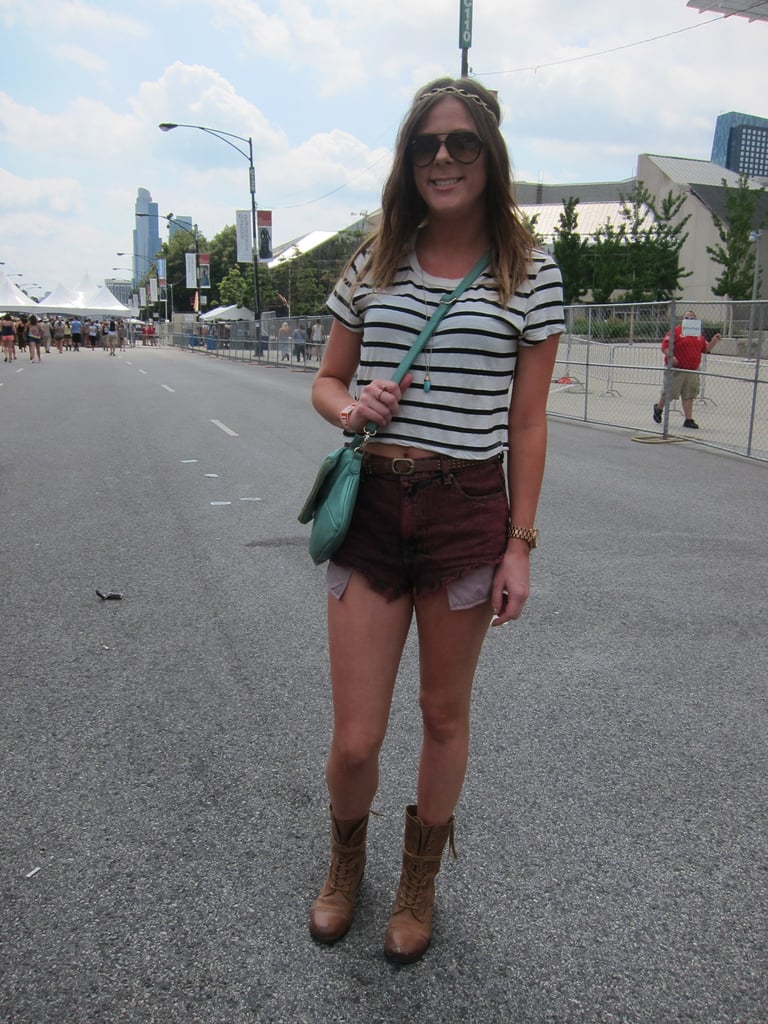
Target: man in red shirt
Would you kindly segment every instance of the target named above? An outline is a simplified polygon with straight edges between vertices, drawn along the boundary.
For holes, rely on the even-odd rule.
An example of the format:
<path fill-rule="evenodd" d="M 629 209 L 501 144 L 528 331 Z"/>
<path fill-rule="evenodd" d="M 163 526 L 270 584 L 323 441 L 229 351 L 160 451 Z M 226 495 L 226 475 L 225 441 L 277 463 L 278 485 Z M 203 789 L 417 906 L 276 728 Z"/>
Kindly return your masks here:
<path fill-rule="evenodd" d="M 698 396 L 700 388 L 700 378 L 698 372 L 702 355 L 711 351 L 721 338 L 719 333 L 714 334 L 709 342 L 703 334 L 694 334 L 684 333 L 683 324 L 674 327 L 674 338 L 672 364 L 674 368 L 669 393 L 671 399 L 680 398 L 685 418 L 683 426 L 690 429 L 698 429 L 698 425 L 693 418 L 693 400 Z M 663 409 L 667 395 L 666 389 L 662 389 L 659 401 L 653 407 L 653 418 L 656 423 L 661 423 Z M 670 335 L 668 331 L 660 346 L 665 355 L 665 364 L 668 364 L 668 354 Z M 688 309 L 683 316 L 683 321 L 697 319 L 694 311 Z"/>

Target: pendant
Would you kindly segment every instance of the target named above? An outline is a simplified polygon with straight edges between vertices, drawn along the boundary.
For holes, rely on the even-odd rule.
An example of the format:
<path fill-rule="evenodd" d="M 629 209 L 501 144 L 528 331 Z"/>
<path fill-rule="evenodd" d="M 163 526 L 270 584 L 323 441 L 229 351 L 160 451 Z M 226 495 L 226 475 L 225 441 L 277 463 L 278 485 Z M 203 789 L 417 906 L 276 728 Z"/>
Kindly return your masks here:
<path fill-rule="evenodd" d="M 426 375 L 423 382 L 423 389 L 426 394 L 431 390 L 431 383 L 429 375 Z"/>

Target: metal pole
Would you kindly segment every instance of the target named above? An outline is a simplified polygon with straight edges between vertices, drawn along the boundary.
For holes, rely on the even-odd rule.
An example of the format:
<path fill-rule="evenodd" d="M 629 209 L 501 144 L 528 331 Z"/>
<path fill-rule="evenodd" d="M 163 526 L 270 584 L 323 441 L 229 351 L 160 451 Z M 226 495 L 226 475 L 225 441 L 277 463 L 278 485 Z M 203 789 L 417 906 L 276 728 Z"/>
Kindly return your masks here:
<path fill-rule="evenodd" d="M 672 385 L 674 350 L 674 334 L 676 323 L 676 303 L 674 298 L 670 301 L 669 314 L 669 344 L 667 352 L 667 363 L 664 374 L 664 381 L 663 386 L 665 398 L 664 405 L 663 427 L 662 430 L 664 438 L 668 437 L 669 421 L 669 417 Z"/>
<path fill-rule="evenodd" d="M 252 137 L 248 137 L 249 153 L 249 184 L 251 200 L 252 226 L 252 253 L 254 277 L 254 312 L 257 336 L 256 340 L 257 346 L 260 342 L 260 329 L 259 325 L 261 316 L 260 309 L 260 292 L 259 288 L 257 218 L 257 206 L 255 196 L 255 172 L 253 160 L 253 150 Z"/>

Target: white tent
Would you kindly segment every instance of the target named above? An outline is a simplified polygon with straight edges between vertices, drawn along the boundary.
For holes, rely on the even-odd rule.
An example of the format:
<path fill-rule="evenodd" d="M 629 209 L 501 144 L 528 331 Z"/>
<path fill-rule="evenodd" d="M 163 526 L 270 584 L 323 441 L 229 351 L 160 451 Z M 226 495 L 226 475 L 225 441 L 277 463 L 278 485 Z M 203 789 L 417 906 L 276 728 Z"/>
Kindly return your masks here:
<path fill-rule="evenodd" d="M 235 305 L 231 305 L 223 307 L 218 307 L 210 310 L 200 315 L 198 319 L 202 322 L 235 321 L 252 321 L 255 319 L 253 311 L 246 308 Z"/>
<path fill-rule="evenodd" d="M 33 313 L 39 311 L 39 305 L 8 279 L 0 267 L 0 314 L 7 312 L 14 313 Z"/>
<path fill-rule="evenodd" d="M 116 299 L 106 286 L 94 289 L 92 285 L 87 290 L 73 291 L 59 284 L 39 305 L 40 312 L 96 317 L 113 316 L 124 317 L 132 311 Z"/>

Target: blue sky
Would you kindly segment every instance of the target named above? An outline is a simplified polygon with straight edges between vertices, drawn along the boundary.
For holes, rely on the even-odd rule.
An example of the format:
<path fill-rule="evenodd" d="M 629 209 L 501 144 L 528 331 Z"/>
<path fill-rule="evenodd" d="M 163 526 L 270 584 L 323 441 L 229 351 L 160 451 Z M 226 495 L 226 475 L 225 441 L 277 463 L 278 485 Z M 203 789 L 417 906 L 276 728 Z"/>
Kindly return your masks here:
<path fill-rule="evenodd" d="M 234 210 L 249 207 L 247 161 L 221 142 L 194 130 L 158 131 L 161 120 L 197 124 L 254 138 L 258 206 L 273 210 L 273 240 L 279 244 L 312 229 L 336 230 L 377 208 L 398 124 L 415 88 L 439 74 L 457 74 L 460 0 L 134 0 L 0 0 L 0 261 L 35 293 L 123 275 L 112 268 L 130 265 L 115 252 L 130 249 L 136 191 L 147 187 L 163 213 L 190 215 L 208 237 L 234 221 Z M 766 117 L 768 24 L 698 13 L 681 0 L 545 0 L 524 4 L 509 0 L 474 0 L 470 68 L 486 86 L 498 90 L 504 110 L 503 126 L 518 179 L 569 183 L 630 178 L 640 152 L 709 159 L 716 115 L 733 109 Z"/>

